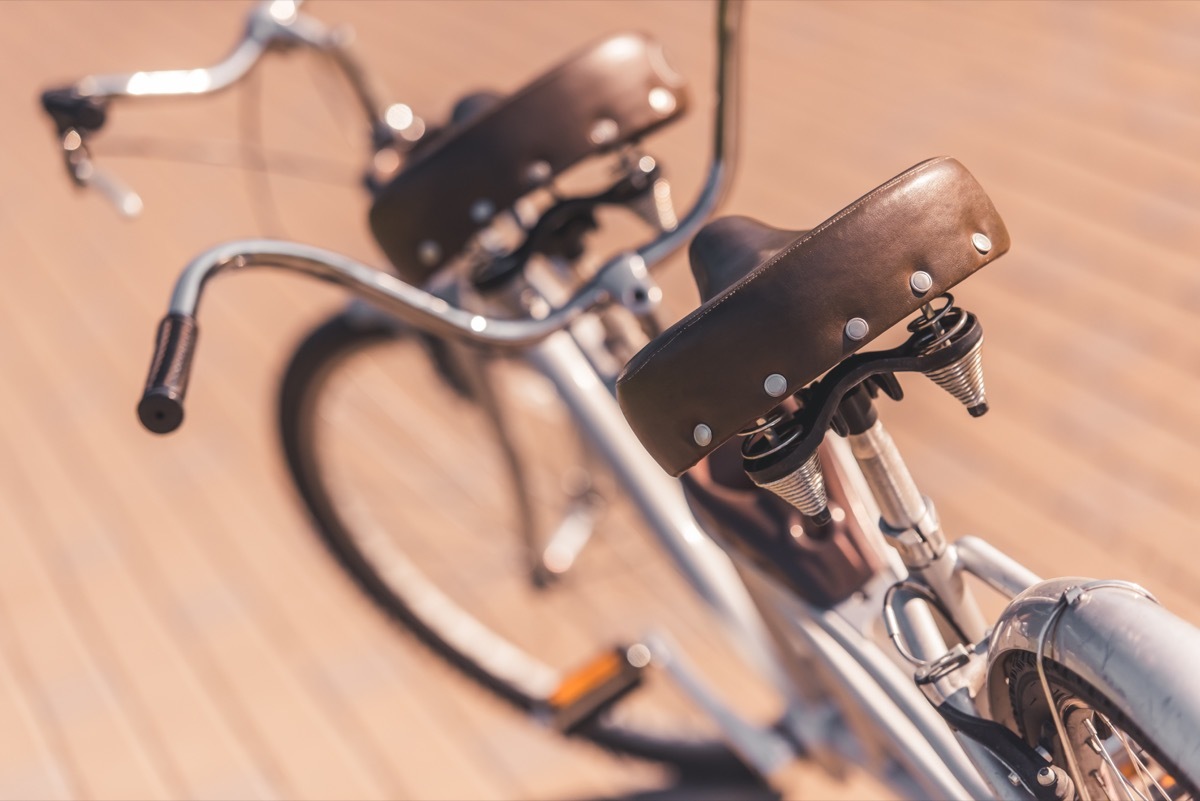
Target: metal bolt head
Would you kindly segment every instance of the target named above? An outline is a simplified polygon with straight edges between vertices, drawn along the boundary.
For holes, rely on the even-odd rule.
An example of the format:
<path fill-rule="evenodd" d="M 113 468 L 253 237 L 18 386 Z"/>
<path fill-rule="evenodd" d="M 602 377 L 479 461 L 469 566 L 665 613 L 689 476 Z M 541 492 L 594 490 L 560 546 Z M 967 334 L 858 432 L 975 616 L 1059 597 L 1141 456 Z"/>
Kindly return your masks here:
<path fill-rule="evenodd" d="M 910 276 L 910 287 L 915 294 L 922 295 L 930 291 L 933 285 L 933 280 L 931 276 L 928 272 L 919 269 Z"/>
<path fill-rule="evenodd" d="M 677 106 L 677 101 L 673 92 L 666 88 L 662 87 L 656 87 L 651 89 L 648 95 L 648 100 L 649 104 L 654 111 L 663 116 L 668 115 L 674 111 Z"/>
<path fill-rule="evenodd" d="M 1057 777 L 1054 771 L 1049 767 L 1043 767 L 1036 773 L 1036 779 L 1039 785 L 1046 787 L 1051 787 L 1057 783 Z"/>
<path fill-rule="evenodd" d="M 429 266 L 436 264 L 441 259 L 441 249 L 437 242 L 430 240 L 424 240 L 418 246 L 417 251 L 417 255 L 422 264 Z"/>
<path fill-rule="evenodd" d="M 652 653 L 648 647 L 641 643 L 636 643 L 627 649 L 626 654 L 626 659 L 633 667 L 642 668 L 648 665 L 652 660 Z"/>
<path fill-rule="evenodd" d="M 865 338 L 869 332 L 869 326 L 866 320 L 860 317 L 856 317 L 849 320 L 846 324 L 844 331 L 847 338 L 854 341 L 859 341 Z"/>
<path fill-rule="evenodd" d="M 385 121 L 393 130 L 400 131 L 406 129 L 413 124 L 415 120 L 415 116 L 411 108 L 405 104 L 401 103 L 397 103 L 388 107 L 385 113 Z"/>
<path fill-rule="evenodd" d="M 534 162 L 527 167 L 526 172 L 526 176 L 529 182 L 536 186 L 540 186 L 550 179 L 552 171 L 551 165 L 542 159 Z"/>
<path fill-rule="evenodd" d="M 787 391 L 787 379 L 782 375 L 777 373 L 773 373 L 766 378 L 764 382 L 764 391 L 771 397 L 780 397 Z"/>
<path fill-rule="evenodd" d="M 704 447 L 710 444 L 712 440 L 712 430 L 708 425 L 701 423 L 695 426 L 693 433 L 693 438 L 697 445 Z"/>
<path fill-rule="evenodd" d="M 470 209 L 470 216 L 473 221 L 478 224 L 483 224 L 489 221 L 495 215 L 495 206 L 490 200 L 484 199 L 479 199 L 474 202 Z"/>
<path fill-rule="evenodd" d="M 590 132 L 589 137 L 592 143 L 596 145 L 602 145 L 607 144 L 615 140 L 619 133 L 618 124 L 613 120 L 609 118 L 601 118 L 594 123 Z"/>
<path fill-rule="evenodd" d="M 984 233 L 974 233 L 971 238 L 971 242 L 978 252 L 982 254 L 987 254 L 992 248 L 992 242 Z"/>

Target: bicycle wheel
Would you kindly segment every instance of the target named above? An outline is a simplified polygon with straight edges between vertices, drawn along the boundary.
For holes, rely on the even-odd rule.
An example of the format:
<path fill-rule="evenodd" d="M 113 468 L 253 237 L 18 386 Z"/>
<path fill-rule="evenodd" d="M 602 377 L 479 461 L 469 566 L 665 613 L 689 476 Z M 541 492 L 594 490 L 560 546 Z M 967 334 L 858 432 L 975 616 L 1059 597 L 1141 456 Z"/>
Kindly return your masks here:
<path fill-rule="evenodd" d="M 283 380 L 280 411 L 283 445 L 292 477 L 322 539 L 353 581 L 387 614 L 474 681 L 523 710 L 536 713 L 569 670 L 617 644 L 634 642 L 652 620 L 702 652 L 692 654 L 701 664 L 727 664 L 727 686 L 737 680 L 706 615 L 654 544 L 634 535 L 638 522 L 589 459 L 548 381 L 522 365 L 416 334 L 383 315 L 345 312 L 317 327 L 296 351 Z M 577 732 L 610 750 L 666 763 L 692 774 L 745 776 L 746 768 L 720 740 L 711 724 L 660 678 L 651 675 L 644 686 Z M 595 530 L 572 567 L 545 587 L 530 572 L 531 555 L 543 541 L 529 532 L 560 532 L 570 524 Z M 740 696 L 767 715 L 774 711 L 768 691 Z"/>
<path fill-rule="evenodd" d="M 1070 776 L 1072 760 L 1084 784 L 1082 799 L 1143 799 L 1147 801 L 1170 801 L 1200 798 L 1195 784 L 1182 769 L 1167 756 L 1167 749 L 1146 732 L 1148 728 L 1124 712 L 1119 705 L 1076 673 L 1060 663 L 1044 658 L 1043 665 L 1054 702 L 1054 708 L 1066 734 L 1065 742 L 1058 732 L 1051 706 L 1037 670 L 1036 655 L 1027 651 L 1015 651 L 1007 655 L 1003 668 L 1014 713 L 1017 731 L 1031 747 L 1038 748 Z"/>

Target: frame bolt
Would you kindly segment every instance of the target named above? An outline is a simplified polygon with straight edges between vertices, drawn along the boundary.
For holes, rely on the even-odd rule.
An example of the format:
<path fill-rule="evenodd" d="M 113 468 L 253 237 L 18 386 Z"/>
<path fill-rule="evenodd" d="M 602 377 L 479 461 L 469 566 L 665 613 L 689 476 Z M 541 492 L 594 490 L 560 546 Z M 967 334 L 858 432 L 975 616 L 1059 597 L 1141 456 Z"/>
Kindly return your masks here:
<path fill-rule="evenodd" d="M 1036 779 L 1039 785 L 1045 787 L 1049 787 L 1054 786 L 1057 782 L 1057 776 L 1051 767 L 1043 767 L 1036 773 Z"/>
<path fill-rule="evenodd" d="M 434 240 L 423 240 L 418 247 L 417 254 L 420 261 L 427 266 L 431 266 L 439 261 L 441 257 L 441 248 Z"/>
<path fill-rule="evenodd" d="M 530 164 L 526 170 L 526 175 L 527 179 L 531 184 L 540 186 L 550 179 L 552 172 L 552 167 L 547 161 L 539 160 Z"/>
<path fill-rule="evenodd" d="M 860 317 L 856 317 L 851 319 L 847 322 L 844 330 L 846 337 L 854 341 L 859 341 L 865 338 L 869 332 L 869 326 L 866 320 Z"/>
<path fill-rule="evenodd" d="M 971 236 L 971 242 L 978 252 L 982 254 L 986 254 L 992 249 L 992 242 L 984 233 L 976 233 Z"/>
<path fill-rule="evenodd" d="M 910 279 L 910 287 L 915 294 L 922 295 L 928 292 L 933 287 L 933 280 L 930 274 L 922 269 L 913 273 Z"/>
<path fill-rule="evenodd" d="M 589 138 L 592 143 L 599 146 L 608 144 L 616 140 L 619 134 L 619 127 L 615 120 L 608 118 L 601 118 L 594 123 L 589 134 Z"/>
<path fill-rule="evenodd" d="M 787 389 L 787 379 L 782 375 L 777 373 L 773 373 L 766 378 L 764 382 L 764 389 L 767 394 L 772 397 L 779 397 L 785 393 Z"/>
<path fill-rule="evenodd" d="M 481 225 L 489 221 L 495 215 L 495 206 L 489 199 L 479 199 L 474 202 L 470 208 L 470 216 L 473 222 Z"/>
<path fill-rule="evenodd" d="M 665 116 L 673 112 L 677 106 L 677 101 L 674 94 L 668 89 L 664 87 L 656 87 L 651 89 L 648 95 L 648 100 L 649 104 L 654 111 L 660 115 Z"/>
<path fill-rule="evenodd" d="M 709 445 L 712 440 L 712 430 L 708 425 L 701 423 L 695 426 L 693 433 L 693 437 L 696 444 L 702 447 Z"/>

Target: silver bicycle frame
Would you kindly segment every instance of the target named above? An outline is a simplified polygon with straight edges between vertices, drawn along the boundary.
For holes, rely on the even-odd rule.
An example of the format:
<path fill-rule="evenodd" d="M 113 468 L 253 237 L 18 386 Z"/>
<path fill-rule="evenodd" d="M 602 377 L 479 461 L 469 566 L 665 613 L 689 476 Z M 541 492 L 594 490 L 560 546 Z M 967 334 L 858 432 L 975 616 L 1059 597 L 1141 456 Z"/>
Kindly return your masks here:
<path fill-rule="evenodd" d="M 637 506 L 649 528 L 752 661 L 796 709 L 812 713 L 816 707 L 801 700 L 804 693 L 791 679 L 816 666 L 816 681 L 844 726 L 796 728 L 811 753 L 865 763 L 909 793 L 930 798 L 1032 798 L 1032 793 L 987 749 L 952 732 L 913 681 L 913 667 L 878 645 L 872 631 L 880 618 L 882 590 L 907 573 L 884 540 L 870 490 L 844 442 L 834 439 L 834 465 L 855 488 L 859 507 L 851 510 L 870 534 L 886 570 L 863 591 L 867 600 L 851 599 L 829 610 L 812 607 L 725 554 L 691 513 L 678 482 L 665 475 L 642 447 L 624 420 L 604 378 L 588 359 L 571 330 L 572 322 L 607 305 L 628 305 L 654 287 L 648 271 L 689 240 L 719 202 L 727 184 L 736 134 L 737 4 L 731 4 L 720 17 L 716 120 L 710 169 L 700 196 L 678 226 L 634 251 L 616 255 L 567 302 L 540 319 L 496 319 L 454 307 L 441 298 L 355 260 L 313 247 L 287 242 L 248 240 L 219 245 L 195 258 L 180 276 L 169 306 L 177 314 L 194 315 L 208 280 L 222 271 L 265 266 L 302 272 L 346 287 L 424 332 L 519 353 L 555 385 L 579 426 Z M 993 646 L 1029 647 L 1030 620 L 1044 620 L 1051 601 L 1036 592 L 1039 578 L 985 542 L 968 538 L 947 546 L 940 581 L 955 582 L 968 572 L 1009 597 L 1030 590 L 1007 610 L 992 634 Z M 980 670 L 935 684 L 939 698 L 976 717 L 994 713 L 986 699 L 994 668 L 985 641 L 974 656 Z M 905 640 L 930 663 L 948 652 L 925 604 L 909 602 L 892 612 Z M 723 726 L 751 763 L 769 770 L 775 763 L 782 740 L 774 733 L 756 728 L 725 711 Z M 1089 618 L 1066 626 L 1067 637 L 1055 640 L 1053 656 L 1071 664 L 1111 656 L 1089 652 L 1085 634 L 1106 624 Z M 1101 674 L 1095 677 L 1101 690 L 1121 684 L 1135 707 L 1162 699 L 1123 681 L 1129 676 Z M 953 618 L 972 604 L 968 594 L 939 598 Z M 1186 755 L 1200 754 L 1194 726 L 1191 732 L 1175 730 Z M 692 688 L 713 709 L 722 709 L 703 687 Z M 1119 609 L 1120 625 L 1132 624 L 1126 608 Z M 1190 722 L 1200 721 L 1199 709 L 1190 712 Z M 1156 618 L 1155 627 L 1176 631 Z M 1136 660 L 1121 670 L 1136 669 Z"/>
<path fill-rule="evenodd" d="M 787 685 L 786 644 L 773 642 L 750 594 L 728 557 L 703 531 L 686 504 L 679 484 L 662 473 L 627 426 L 614 399 L 566 328 L 585 313 L 641 295 L 652 286 L 648 270 L 686 243 L 715 209 L 726 190 L 736 144 L 738 3 L 723 4 L 718 33 L 716 110 L 710 169 L 698 199 L 677 226 L 637 249 L 614 257 L 568 302 L 541 319 L 495 319 L 456 308 L 435 295 L 402 282 L 390 274 L 332 252 L 294 243 L 263 240 L 232 241 L 195 257 L 178 280 L 169 307 L 174 314 L 195 315 L 207 281 L 221 272 L 264 266 L 301 272 L 346 286 L 401 319 L 434 335 L 525 352 L 528 360 L 555 384 L 582 428 L 611 465 L 654 532 L 701 597 L 709 603 L 761 671 L 794 703 L 798 694 Z M 929 796 L 954 798 L 986 791 L 944 725 L 932 716 L 907 677 L 848 626 L 820 625 L 810 609 L 786 616 L 805 622 L 800 630 L 807 647 L 828 665 L 829 678 L 841 675 L 844 695 L 873 712 L 882 735 L 870 751 L 890 752 L 889 742 L 904 743 L 902 764 Z M 766 753 L 778 750 L 779 737 L 763 730 L 756 739 L 741 743 L 752 763 L 767 764 Z M 883 688 L 881 692 L 867 690 L 864 675 Z M 861 666 L 853 677 L 846 677 L 855 662 Z"/>

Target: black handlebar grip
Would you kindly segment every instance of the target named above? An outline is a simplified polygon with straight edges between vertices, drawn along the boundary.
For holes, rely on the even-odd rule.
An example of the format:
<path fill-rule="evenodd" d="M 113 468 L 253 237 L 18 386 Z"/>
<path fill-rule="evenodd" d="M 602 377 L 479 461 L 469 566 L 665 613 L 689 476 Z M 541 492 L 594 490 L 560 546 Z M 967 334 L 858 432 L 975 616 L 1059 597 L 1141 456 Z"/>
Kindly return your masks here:
<path fill-rule="evenodd" d="M 138 405 L 138 416 L 143 426 L 154 434 L 172 433 L 182 423 L 184 415 L 183 407 L 198 330 L 194 315 L 171 313 L 162 320 L 157 332 L 155 350 L 142 399 Z"/>
<path fill-rule="evenodd" d="M 65 134 L 68 129 L 78 129 L 80 133 L 98 131 L 106 121 L 107 101 L 79 94 L 73 86 L 44 91 L 41 98 L 43 107 L 54 121 L 60 135 Z"/>

